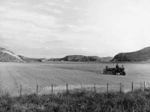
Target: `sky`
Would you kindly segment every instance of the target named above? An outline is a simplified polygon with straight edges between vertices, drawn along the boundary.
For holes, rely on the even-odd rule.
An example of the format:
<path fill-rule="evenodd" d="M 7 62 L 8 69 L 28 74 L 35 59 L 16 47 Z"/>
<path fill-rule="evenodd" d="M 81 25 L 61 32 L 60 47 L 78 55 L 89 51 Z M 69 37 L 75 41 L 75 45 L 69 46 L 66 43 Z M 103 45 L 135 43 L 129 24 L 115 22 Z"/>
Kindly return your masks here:
<path fill-rule="evenodd" d="M 102 57 L 109 56 L 113 56 L 121 52 L 129 52 L 134 51 L 150 46 L 150 0 L 0 0 L 0 47 L 4 47 L 9 49 L 13 51 L 18 54 L 30 57 L 44 57 L 48 58 L 57 57 L 61 57 L 67 55 L 96 55 Z"/>

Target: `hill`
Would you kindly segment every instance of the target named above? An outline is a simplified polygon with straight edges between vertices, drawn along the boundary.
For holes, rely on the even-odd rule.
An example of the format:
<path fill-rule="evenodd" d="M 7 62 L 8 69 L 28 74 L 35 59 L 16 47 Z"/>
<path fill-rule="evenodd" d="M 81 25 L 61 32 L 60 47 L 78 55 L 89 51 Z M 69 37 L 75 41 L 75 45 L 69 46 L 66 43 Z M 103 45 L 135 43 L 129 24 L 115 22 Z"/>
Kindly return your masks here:
<path fill-rule="evenodd" d="M 92 56 L 76 55 L 69 55 L 62 58 L 53 58 L 49 59 L 43 58 L 34 58 L 26 57 L 21 55 L 17 55 L 11 51 L 5 48 L 0 47 L 0 62 L 40 62 L 55 61 L 66 61 L 81 62 L 108 62 L 113 59 L 111 58 L 113 57 L 104 57 Z"/>
<path fill-rule="evenodd" d="M 11 51 L 7 49 L 0 47 L 0 61 L 3 62 L 22 62 L 23 60 L 18 56 Z"/>
<path fill-rule="evenodd" d="M 47 61 L 68 61 L 81 62 L 108 62 L 113 58 L 111 57 L 105 57 L 91 56 L 77 55 L 70 55 L 66 56 L 62 58 L 52 58 Z"/>
<path fill-rule="evenodd" d="M 148 61 L 150 58 L 150 47 L 145 47 L 147 48 L 144 48 L 140 50 L 134 52 L 124 53 L 120 53 L 115 56 L 114 57 L 112 61 L 126 61 L 130 62 L 135 61 Z"/>
<path fill-rule="evenodd" d="M 42 62 L 46 60 L 45 58 L 31 58 L 20 55 L 17 55 L 13 52 L 5 48 L 0 47 L 0 62 Z"/>
<path fill-rule="evenodd" d="M 25 62 L 43 62 L 47 59 L 43 58 L 34 58 L 26 57 L 21 55 L 17 55 Z"/>

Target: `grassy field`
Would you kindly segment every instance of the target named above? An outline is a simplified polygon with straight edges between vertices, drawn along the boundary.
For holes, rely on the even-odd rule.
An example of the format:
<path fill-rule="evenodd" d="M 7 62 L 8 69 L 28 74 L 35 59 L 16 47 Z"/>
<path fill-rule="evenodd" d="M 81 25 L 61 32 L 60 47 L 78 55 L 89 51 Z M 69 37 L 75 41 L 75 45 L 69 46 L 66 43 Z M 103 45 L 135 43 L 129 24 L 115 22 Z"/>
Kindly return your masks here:
<path fill-rule="evenodd" d="M 0 63 L 0 87 L 3 93 L 4 92 L 8 92 L 12 95 L 18 95 L 20 89 L 20 85 L 22 85 L 23 89 L 23 93 L 26 94 L 31 93 L 36 91 L 36 86 L 38 83 L 39 87 L 39 93 L 49 93 L 51 88 L 52 83 L 55 87 L 55 89 L 60 89 L 64 88 L 65 90 L 65 84 L 68 83 L 70 88 L 79 87 L 83 84 L 83 86 L 89 85 L 93 86 L 94 82 L 97 86 L 100 85 L 101 87 L 106 86 L 107 81 L 110 85 L 110 89 L 115 89 L 112 87 L 116 87 L 116 89 L 119 89 L 119 84 L 120 82 L 124 84 L 124 89 L 127 90 L 131 90 L 131 82 L 134 82 L 134 87 L 140 87 L 140 84 L 143 84 L 144 81 L 146 81 L 148 87 L 150 80 L 150 65 L 148 64 L 124 64 L 124 66 L 127 74 L 128 75 L 124 76 L 102 75 L 102 71 L 105 67 L 107 64 L 110 68 L 115 66 L 115 64 L 110 64 L 90 63 L 76 63 L 71 62 L 69 63 L 63 62 L 59 62 L 53 63 L 55 62 L 51 63 Z"/>

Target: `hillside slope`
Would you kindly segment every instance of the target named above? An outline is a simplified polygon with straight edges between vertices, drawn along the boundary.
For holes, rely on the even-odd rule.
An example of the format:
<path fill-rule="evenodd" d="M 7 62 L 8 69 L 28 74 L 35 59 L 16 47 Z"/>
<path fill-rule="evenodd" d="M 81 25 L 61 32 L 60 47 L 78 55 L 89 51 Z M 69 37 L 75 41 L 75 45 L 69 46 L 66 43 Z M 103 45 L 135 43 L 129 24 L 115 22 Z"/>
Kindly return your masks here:
<path fill-rule="evenodd" d="M 23 61 L 20 57 L 16 55 L 11 51 L 4 48 L 0 47 L 0 61 L 3 62 L 22 62 Z"/>
<path fill-rule="evenodd" d="M 34 58 L 26 57 L 21 55 L 17 55 L 25 62 L 43 62 L 47 60 L 44 58 Z"/>
<path fill-rule="evenodd" d="M 135 61 L 148 61 L 150 58 L 150 47 L 145 47 L 147 48 L 144 48 L 140 50 L 134 52 L 124 53 L 120 53 L 115 56 L 114 57 L 112 61 L 130 61 L 128 62 Z"/>
<path fill-rule="evenodd" d="M 108 62 L 113 58 L 111 57 L 105 57 L 91 56 L 77 55 L 70 55 L 66 56 L 62 58 L 52 58 L 47 61 L 68 61 L 81 62 Z"/>

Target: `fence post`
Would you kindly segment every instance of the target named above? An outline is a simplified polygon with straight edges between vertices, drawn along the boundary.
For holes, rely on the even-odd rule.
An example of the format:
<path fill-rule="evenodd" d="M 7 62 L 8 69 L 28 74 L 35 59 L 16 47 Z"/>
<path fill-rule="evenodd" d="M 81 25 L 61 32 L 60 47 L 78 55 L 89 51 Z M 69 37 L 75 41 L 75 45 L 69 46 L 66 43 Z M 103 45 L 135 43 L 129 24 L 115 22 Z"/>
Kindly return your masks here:
<path fill-rule="evenodd" d="M 142 91 L 142 83 L 140 83 L 140 88 Z"/>
<path fill-rule="evenodd" d="M 68 90 L 68 84 L 66 84 L 66 93 L 70 92 Z"/>
<path fill-rule="evenodd" d="M 120 93 L 122 93 L 122 83 L 120 83 Z"/>
<path fill-rule="evenodd" d="M 36 87 L 36 93 L 38 96 L 38 84 Z"/>
<path fill-rule="evenodd" d="M 132 92 L 134 89 L 134 85 L 132 81 Z"/>
<path fill-rule="evenodd" d="M 22 95 L 22 85 L 20 85 L 20 98 Z"/>
<path fill-rule="evenodd" d="M 81 91 L 83 88 L 83 83 L 81 83 Z"/>
<path fill-rule="evenodd" d="M 51 94 L 53 94 L 53 83 L 51 86 Z"/>
<path fill-rule="evenodd" d="M 107 85 L 107 91 L 108 93 L 109 86 L 108 82 Z"/>
<path fill-rule="evenodd" d="M 96 93 L 96 84 L 94 84 L 94 93 Z"/>
<path fill-rule="evenodd" d="M 144 80 L 144 92 L 146 88 L 146 82 Z"/>

